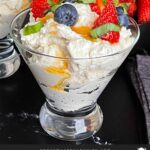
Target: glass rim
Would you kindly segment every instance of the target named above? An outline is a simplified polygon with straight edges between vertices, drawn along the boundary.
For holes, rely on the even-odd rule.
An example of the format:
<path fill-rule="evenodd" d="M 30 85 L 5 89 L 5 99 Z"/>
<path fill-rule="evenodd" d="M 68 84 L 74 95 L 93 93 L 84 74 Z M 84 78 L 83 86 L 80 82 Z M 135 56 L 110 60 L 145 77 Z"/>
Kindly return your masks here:
<path fill-rule="evenodd" d="M 18 40 L 17 39 L 13 34 L 12 31 L 12 27 L 15 21 L 22 15 L 30 10 L 30 8 L 26 9 L 22 11 L 18 14 L 15 16 L 10 25 L 10 34 L 12 38 L 19 47 L 20 47 L 24 50 L 30 53 L 42 56 L 53 58 L 64 60 L 70 60 L 68 59 L 75 60 L 87 60 L 96 59 L 103 58 L 116 55 L 123 53 L 127 51 L 128 51 L 128 49 L 135 45 L 138 40 L 140 36 L 140 30 L 138 25 L 134 19 L 130 17 L 129 18 L 130 22 L 134 24 L 137 30 L 137 35 L 134 40 L 132 44 L 128 47 L 123 50 L 121 50 L 117 52 L 112 53 L 112 54 L 97 56 L 98 57 L 82 58 L 83 57 L 79 58 L 65 57 L 58 57 L 49 55 L 34 51 L 35 50 L 32 50 L 29 48 L 25 46 Z"/>

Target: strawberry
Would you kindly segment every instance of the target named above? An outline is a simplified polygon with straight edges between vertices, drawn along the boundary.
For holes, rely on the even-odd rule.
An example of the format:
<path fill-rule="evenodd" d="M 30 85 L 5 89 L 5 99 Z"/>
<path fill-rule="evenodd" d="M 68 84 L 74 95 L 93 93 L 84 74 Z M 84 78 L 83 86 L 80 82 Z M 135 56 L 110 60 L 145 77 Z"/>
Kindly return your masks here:
<path fill-rule="evenodd" d="M 120 36 L 119 32 L 116 32 L 112 31 L 102 36 L 101 37 L 102 40 L 104 40 L 108 41 L 112 43 L 114 43 L 118 42 L 118 41 L 120 37 Z"/>
<path fill-rule="evenodd" d="M 100 10 L 101 11 L 102 11 L 104 7 L 104 3 L 103 0 L 96 0 L 96 4 L 97 4 Z"/>
<path fill-rule="evenodd" d="M 97 13 L 99 16 L 104 7 L 103 0 L 96 0 L 96 3 L 92 3 L 88 5 L 90 5 L 92 11 Z"/>
<path fill-rule="evenodd" d="M 98 13 L 96 14 L 100 15 L 100 10 L 97 4 L 96 3 L 93 3 L 89 4 L 91 8 L 92 11 Z"/>
<path fill-rule="evenodd" d="M 130 3 L 135 2 L 135 0 L 119 0 L 120 3 Z"/>
<path fill-rule="evenodd" d="M 133 3 L 130 3 L 128 8 L 127 11 L 128 15 L 132 17 L 133 17 L 137 9 L 136 3 L 135 2 L 131 2 Z"/>
<path fill-rule="evenodd" d="M 112 0 L 108 0 L 107 3 L 107 4 L 103 9 L 101 13 L 94 23 L 94 27 L 92 28 L 95 28 L 104 24 L 111 23 L 118 25 L 119 23 L 116 9 L 114 5 Z M 119 41 L 120 33 L 118 32 L 111 31 L 106 34 L 100 37 L 101 39 L 106 40 L 112 43 L 118 42 Z"/>
<path fill-rule="evenodd" d="M 150 21 L 150 0 L 138 0 L 138 23 L 142 23 L 145 22 Z"/>
<path fill-rule="evenodd" d="M 124 7 L 126 10 L 129 16 L 133 17 L 134 16 L 137 9 L 136 2 L 136 0 L 119 0 L 119 4 L 120 6 L 124 6 Z"/>
<path fill-rule="evenodd" d="M 31 4 L 31 11 L 33 14 L 33 16 L 36 20 L 36 18 L 40 18 L 44 17 L 45 13 L 46 10 L 50 8 L 50 5 L 48 4 L 48 0 L 33 0 Z"/>
<path fill-rule="evenodd" d="M 107 5 L 106 6 L 103 10 L 101 14 L 99 16 L 94 23 L 94 28 L 106 23 L 111 23 L 118 24 L 118 19 L 116 10 L 115 6 L 111 3 L 110 3 Z"/>

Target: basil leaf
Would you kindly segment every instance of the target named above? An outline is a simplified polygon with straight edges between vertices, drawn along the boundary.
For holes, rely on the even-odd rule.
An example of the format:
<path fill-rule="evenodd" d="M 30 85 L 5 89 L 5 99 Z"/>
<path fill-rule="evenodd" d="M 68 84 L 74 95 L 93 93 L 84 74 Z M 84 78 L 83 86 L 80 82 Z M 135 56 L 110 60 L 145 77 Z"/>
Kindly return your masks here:
<path fill-rule="evenodd" d="M 48 3 L 52 6 L 56 5 L 58 4 L 52 1 L 54 0 L 48 0 Z"/>
<path fill-rule="evenodd" d="M 119 32 L 120 30 L 120 26 L 117 25 L 112 23 L 108 23 L 104 24 L 90 31 L 91 36 L 94 38 L 96 38 L 100 37 L 105 34 L 111 31 Z"/>
<path fill-rule="evenodd" d="M 127 14 L 127 11 L 129 7 L 126 3 L 123 3 L 119 5 L 122 6 L 124 10 L 124 13 Z"/>
<path fill-rule="evenodd" d="M 55 5 L 51 7 L 51 11 L 54 12 L 55 12 L 55 10 L 61 5 Z"/>
<path fill-rule="evenodd" d="M 43 26 L 44 26 L 42 22 L 38 22 L 38 23 L 33 25 L 29 25 L 23 28 L 23 35 L 26 35 L 24 36 L 36 33 L 40 31 Z"/>
<path fill-rule="evenodd" d="M 113 0 L 114 5 L 117 6 L 118 6 L 119 0 Z"/>
<path fill-rule="evenodd" d="M 113 0 L 114 5 L 117 6 L 118 6 L 119 0 Z M 102 2 L 105 6 L 107 4 L 107 0 L 102 0 Z"/>
<path fill-rule="evenodd" d="M 45 15 L 50 12 L 51 12 L 51 8 L 44 11 L 44 13 Z"/>
<path fill-rule="evenodd" d="M 95 0 L 79 0 L 79 2 L 87 4 L 91 3 L 95 3 L 97 1 Z"/>
<path fill-rule="evenodd" d="M 102 0 L 102 2 L 105 6 L 106 4 L 106 0 Z"/>

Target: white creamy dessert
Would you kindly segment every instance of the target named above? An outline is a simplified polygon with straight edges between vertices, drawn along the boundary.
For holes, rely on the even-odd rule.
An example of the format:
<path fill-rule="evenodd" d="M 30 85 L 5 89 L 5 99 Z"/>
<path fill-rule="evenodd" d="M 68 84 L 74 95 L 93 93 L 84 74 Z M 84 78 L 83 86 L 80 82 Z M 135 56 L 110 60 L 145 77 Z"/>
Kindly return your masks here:
<path fill-rule="evenodd" d="M 55 12 L 62 6 L 66 4 L 73 6 L 76 10 L 78 14 L 78 20 L 73 26 L 69 26 L 62 23 L 58 23 L 55 19 L 55 15 L 51 12 L 42 18 L 34 18 L 30 12 L 30 21 L 25 27 L 37 25 L 37 24 L 42 22 L 43 26 L 38 32 L 26 35 L 24 29 L 20 30 L 21 36 L 21 40 L 24 45 L 28 48 L 38 54 L 30 55 L 27 61 L 28 65 L 46 96 L 50 105 L 66 112 L 79 110 L 85 108 L 90 105 L 95 103 L 98 97 L 111 79 L 114 74 L 118 68 L 124 60 L 132 48 L 131 44 L 132 45 L 135 39 L 132 34 L 130 29 L 128 29 L 124 26 L 120 26 L 120 30 L 119 32 L 120 36 L 118 42 L 112 44 L 112 43 L 106 40 L 99 38 L 94 38 L 86 35 L 86 31 L 89 32 L 98 16 L 97 12 L 93 12 L 88 4 L 76 3 L 71 3 L 67 2 L 62 4 L 57 8 Z"/>
<path fill-rule="evenodd" d="M 29 0 L 0 0 L 0 39 L 6 36 L 9 32 L 9 27 L 12 20 L 16 14 L 25 8 L 29 5 Z"/>

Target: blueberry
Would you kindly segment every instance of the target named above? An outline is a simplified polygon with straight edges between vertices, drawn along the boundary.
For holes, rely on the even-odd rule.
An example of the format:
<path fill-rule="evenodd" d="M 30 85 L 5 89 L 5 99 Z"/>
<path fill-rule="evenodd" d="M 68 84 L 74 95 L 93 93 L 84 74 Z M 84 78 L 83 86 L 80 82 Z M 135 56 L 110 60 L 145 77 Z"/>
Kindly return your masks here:
<path fill-rule="evenodd" d="M 4 77 L 6 74 L 6 65 L 4 64 L 0 64 L 0 77 Z"/>
<path fill-rule="evenodd" d="M 129 21 L 128 16 L 123 14 L 124 15 L 118 15 L 119 22 L 121 26 L 123 26 L 128 27 L 129 23 Z"/>
<path fill-rule="evenodd" d="M 73 5 L 69 4 L 65 4 L 61 6 L 56 9 L 54 16 L 54 20 L 59 23 L 62 24 L 64 24 L 68 26 L 72 26 L 76 23 L 78 18 L 78 14 L 76 9 Z"/>
<path fill-rule="evenodd" d="M 120 15 L 124 14 L 124 10 L 123 7 L 120 6 L 116 8 L 117 10 L 117 14 Z"/>

